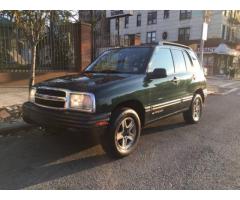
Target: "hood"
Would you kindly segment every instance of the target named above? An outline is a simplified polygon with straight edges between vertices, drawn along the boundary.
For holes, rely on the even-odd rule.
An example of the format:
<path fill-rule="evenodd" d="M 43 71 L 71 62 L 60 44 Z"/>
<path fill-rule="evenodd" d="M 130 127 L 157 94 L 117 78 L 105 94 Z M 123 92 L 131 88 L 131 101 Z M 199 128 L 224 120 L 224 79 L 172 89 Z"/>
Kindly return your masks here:
<path fill-rule="evenodd" d="M 35 85 L 38 86 L 42 86 L 59 88 L 71 90 L 75 91 L 90 92 L 100 87 L 108 86 L 108 85 L 120 82 L 129 77 L 135 75 L 129 74 L 105 74 L 95 73 L 97 74 L 91 73 L 86 74 L 70 75 L 51 79 Z"/>

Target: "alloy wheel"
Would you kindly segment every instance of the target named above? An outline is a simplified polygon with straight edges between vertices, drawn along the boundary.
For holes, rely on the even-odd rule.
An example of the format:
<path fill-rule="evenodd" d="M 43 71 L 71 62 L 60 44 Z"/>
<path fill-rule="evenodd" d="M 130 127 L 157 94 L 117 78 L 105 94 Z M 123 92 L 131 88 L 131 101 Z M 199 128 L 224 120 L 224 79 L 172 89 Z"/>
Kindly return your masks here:
<path fill-rule="evenodd" d="M 201 116 L 202 107 L 201 100 L 198 98 L 197 97 L 193 103 L 193 107 L 192 112 L 193 118 L 195 121 L 199 121 L 199 120 Z"/>
<path fill-rule="evenodd" d="M 120 122 L 116 129 L 115 136 L 115 140 L 117 147 L 120 151 L 126 151 L 130 149 L 134 144 L 136 140 L 137 133 L 137 129 L 136 124 L 133 118 L 131 117 L 126 117 Z"/>

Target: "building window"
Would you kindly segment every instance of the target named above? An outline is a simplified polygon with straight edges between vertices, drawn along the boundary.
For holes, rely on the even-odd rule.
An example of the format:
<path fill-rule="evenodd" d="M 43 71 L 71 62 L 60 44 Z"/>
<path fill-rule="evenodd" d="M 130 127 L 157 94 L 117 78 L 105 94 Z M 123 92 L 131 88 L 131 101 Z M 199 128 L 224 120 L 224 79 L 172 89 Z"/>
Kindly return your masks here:
<path fill-rule="evenodd" d="M 224 10 L 223 13 L 224 16 L 227 16 L 227 10 Z"/>
<path fill-rule="evenodd" d="M 222 25 L 222 39 L 225 39 L 225 30 L 226 26 L 224 25 Z"/>
<path fill-rule="evenodd" d="M 128 46 L 129 44 L 129 35 L 125 34 L 124 37 L 124 45 Z"/>
<path fill-rule="evenodd" d="M 137 17 L 137 27 L 141 26 L 141 14 L 138 14 Z"/>
<path fill-rule="evenodd" d="M 180 18 L 178 19 L 182 20 L 191 19 L 192 15 L 192 11 L 185 10 L 181 10 L 180 13 Z"/>
<path fill-rule="evenodd" d="M 118 30 L 119 28 L 119 18 L 116 18 L 115 23 L 115 29 Z"/>
<path fill-rule="evenodd" d="M 226 33 L 226 40 L 229 41 L 230 39 L 230 37 L 231 31 L 229 26 L 227 26 Z"/>
<path fill-rule="evenodd" d="M 163 18 L 165 19 L 169 18 L 169 10 L 164 10 L 164 13 Z"/>
<path fill-rule="evenodd" d="M 147 32 L 147 43 L 152 43 L 156 41 L 156 31 L 151 31 L 153 32 Z"/>
<path fill-rule="evenodd" d="M 128 28 L 129 22 L 129 16 L 125 16 L 125 23 L 124 27 L 127 28 Z"/>
<path fill-rule="evenodd" d="M 185 41 L 189 40 L 190 36 L 190 27 L 185 27 L 187 28 L 179 28 L 178 35 L 178 40 L 181 41 Z"/>
<path fill-rule="evenodd" d="M 155 12 L 149 12 L 148 15 L 147 19 L 148 25 L 155 24 L 157 23 L 157 11 L 153 11 Z"/>

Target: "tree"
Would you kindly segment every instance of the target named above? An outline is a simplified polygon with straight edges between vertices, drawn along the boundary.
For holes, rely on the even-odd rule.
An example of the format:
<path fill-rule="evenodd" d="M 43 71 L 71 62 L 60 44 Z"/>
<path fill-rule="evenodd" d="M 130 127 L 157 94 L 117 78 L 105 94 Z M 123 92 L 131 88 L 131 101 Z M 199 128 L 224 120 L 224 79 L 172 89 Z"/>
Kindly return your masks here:
<path fill-rule="evenodd" d="M 23 32 L 24 37 L 27 39 L 30 44 L 31 48 L 31 73 L 29 83 L 29 87 L 33 86 L 35 83 L 36 60 L 37 46 L 39 42 L 46 34 L 46 30 L 47 26 L 50 26 L 51 19 L 55 18 L 54 19 L 54 21 L 58 21 L 65 22 L 71 17 L 71 11 L 61 11 L 39 10 L 25 10 L 21 11 L 17 10 L 13 10 L 9 11 L 0 11 L 0 14 L 9 18 L 15 25 L 19 30 Z"/>
<path fill-rule="evenodd" d="M 2 15 L 9 17 L 18 29 L 23 32 L 24 37 L 27 39 L 30 44 L 31 48 L 31 73 L 29 83 L 29 87 L 31 87 L 35 82 L 36 61 L 36 52 L 37 46 L 42 37 L 45 35 L 45 29 L 47 24 L 47 20 L 48 20 L 50 15 L 50 11 L 46 11 L 38 10 L 40 11 L 29 10 L 23 11 L 14 10 L 10 11 L 2 11 Z"/>

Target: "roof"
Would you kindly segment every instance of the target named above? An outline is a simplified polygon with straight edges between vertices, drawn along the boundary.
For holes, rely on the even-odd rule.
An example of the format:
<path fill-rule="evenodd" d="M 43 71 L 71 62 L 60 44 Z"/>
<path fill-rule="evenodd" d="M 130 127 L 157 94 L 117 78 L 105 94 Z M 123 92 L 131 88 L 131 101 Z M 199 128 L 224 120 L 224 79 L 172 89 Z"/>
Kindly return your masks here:
<path fill-rule="evenodd" d="M 152 47 L 159 46 L 171 46 L 183 48 L 187 49 L 192 50 L 190 47 L 179 43 L 168 42 L 166 41 L 160 41 L 162 42 L 151 43 L 147 43 L 140 45 L 143 46 L 148 46 Z"/>

